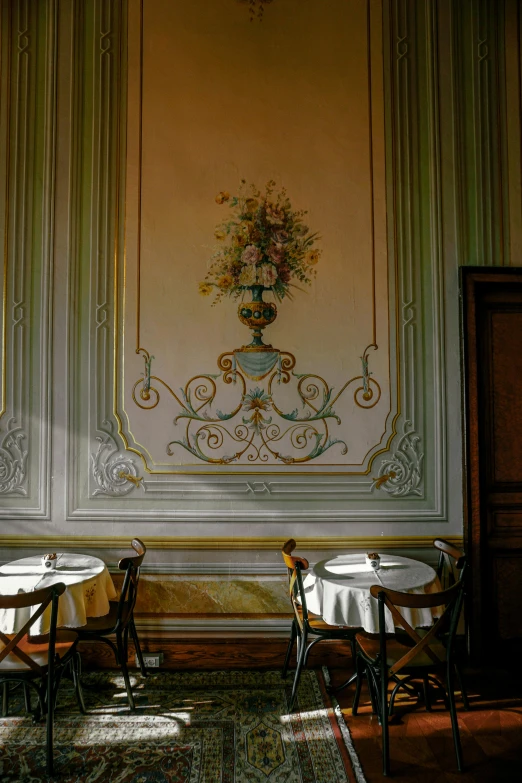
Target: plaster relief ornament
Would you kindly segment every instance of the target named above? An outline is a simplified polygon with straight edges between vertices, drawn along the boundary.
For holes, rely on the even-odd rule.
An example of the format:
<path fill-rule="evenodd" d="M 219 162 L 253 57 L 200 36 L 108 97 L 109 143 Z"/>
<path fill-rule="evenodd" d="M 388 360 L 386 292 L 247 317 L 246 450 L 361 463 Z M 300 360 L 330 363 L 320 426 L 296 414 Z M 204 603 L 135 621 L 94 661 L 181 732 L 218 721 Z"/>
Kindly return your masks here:
<path fill-rule="evenodd" d="M 263 301 L 263 292 L 270 292 L 275 300 L 292 299 L 294 292 L 312 284 L 321 252 L 315 245 L 319 238 L 318 233 L 310 231 L 304 220 L 307 211 L 293 209 L 285 188 L 278 189 L 274 180 L 268 182 L 263 193 L 254 185 L 247 186 L 243 179 L 238 194 L 233 195 L 223 190 L 214 198 L 219 205 L 225 205 L 231 212 L 216 228 L 214 234 L 217 243 L 205 280 L 199 283 L 199 292 L 205 296 L 214 295 L 214 305 L 226 297 L 241 301 L 237 312 L 240 321 L 251 328 L 253 339 L 248 348 L 261 351 L 271 347 L 263 344 L 262 329 L 274 322 L 277 315 L 277 307 L 274 302 Z"/>

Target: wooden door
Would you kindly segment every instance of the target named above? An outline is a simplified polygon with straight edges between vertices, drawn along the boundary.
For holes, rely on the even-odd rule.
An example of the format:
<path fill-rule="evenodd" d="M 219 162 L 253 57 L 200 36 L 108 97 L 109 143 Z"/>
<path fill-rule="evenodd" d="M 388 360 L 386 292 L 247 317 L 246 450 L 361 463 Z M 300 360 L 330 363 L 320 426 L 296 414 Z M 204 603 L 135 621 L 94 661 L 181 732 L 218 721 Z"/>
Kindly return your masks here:
<path fill-rule="evenodd" d="M 465 541 L 471 564 L 471 579 L 468 600 L 469 635 L 472 658 L 478 662 L 495 658 L 500 665 L 511 658 L 510 653 L 522 652 L 522 268 L 499 268 L 469 267 L 462 269 L 465 409 L 466 499 Z"/>

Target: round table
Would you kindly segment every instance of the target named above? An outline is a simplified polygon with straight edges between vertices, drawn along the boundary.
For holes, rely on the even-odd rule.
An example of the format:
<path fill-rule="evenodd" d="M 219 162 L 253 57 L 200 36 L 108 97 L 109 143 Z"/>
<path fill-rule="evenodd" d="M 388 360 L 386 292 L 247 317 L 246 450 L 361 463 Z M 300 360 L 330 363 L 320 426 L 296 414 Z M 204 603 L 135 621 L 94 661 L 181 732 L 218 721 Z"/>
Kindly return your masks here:
<path fill-rule="evenodd" d="M 398 591 L 418 594 L 436 592 L 442 589 L 434 569 L 429 565 L 409 558 L 393 555 L 381 555 L 381 567 L 378 574 L 366 563 L 364 554 L 347 554 L 318 562 L 304 580 L 304 587 L 308 609 L 315 614 L 320 615 L 328 623 L 332 625 L 363 627 L 367 632 L 375 633 L 379 632 L 378 603 L 369 593 L 371 585 L 382 585 Z M 412 627 L 427 626 L 432 624 L 433 617 L 431 609 L 415 609 L 401 608 L 400 611 Z M 386 608 L 386 632 L 394 633 L 394 623 L 390 612 Z"/>
<path fill-rule="evenodd" d="M 117 595 L 112 579 L 104 562 L 98 558 L 74 553 L 57 553 L 57 564 L 55 569 L 48 570 L 42 565 L 41 556 L 33 556 L 10 562 L 0 567 L 0 594 L 8 595 L 33 591 L 62 581 L 66 586 L 66 590 L 59 599 L 57 626 L 74 628 L 85 625 L 88 617 L 99 617 L 108 614 L 110 608 L 109 601 L 115 599 Z M 7 634 L 15 633 L 22 628 L 32 612 L 30 607 L 21 609 L 8 609 L 0 610 L 0 631 Z M 45 634 L 49 631 L 50 605 L 31 628 L 31 635 Z"/>

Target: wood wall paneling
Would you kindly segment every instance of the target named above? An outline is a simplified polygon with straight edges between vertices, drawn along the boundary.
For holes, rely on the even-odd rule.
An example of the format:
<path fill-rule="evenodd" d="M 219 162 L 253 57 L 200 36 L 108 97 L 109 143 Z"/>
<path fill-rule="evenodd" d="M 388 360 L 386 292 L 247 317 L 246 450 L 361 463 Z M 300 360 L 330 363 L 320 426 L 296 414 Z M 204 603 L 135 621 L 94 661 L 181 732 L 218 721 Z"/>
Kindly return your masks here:
<path fill-rule="evenodd" d="M 512 268 L 496 269 L 463 268 L 464 316 L 464 342 L 466 357 L 467 479 L 468 513 L 466 539 L 470 557 L 471 571 L 469 603 L 471 651 L 476 658 L 485 660 L 490 655 L 503 655 L 502 643 L 508 640 L 522 646 L 521 626 L 518 620 L 522 571 L 522 538 L 520 524 L 522 512 L 522 454 L 519 443 L 522 432 L 522 365 L 520 361 L 522 313 L 522 269 Z"/>

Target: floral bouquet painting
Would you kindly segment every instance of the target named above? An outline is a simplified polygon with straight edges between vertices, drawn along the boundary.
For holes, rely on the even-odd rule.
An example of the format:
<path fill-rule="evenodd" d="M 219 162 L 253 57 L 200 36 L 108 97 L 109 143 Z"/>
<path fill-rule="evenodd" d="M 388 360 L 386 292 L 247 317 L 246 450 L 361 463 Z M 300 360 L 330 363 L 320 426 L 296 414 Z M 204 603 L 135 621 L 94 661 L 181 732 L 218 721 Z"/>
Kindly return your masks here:
<path fill-rule="evenodd" d="M 294 210 L 284 188 L 276 189 L 276 183 L 270 179 L 263 193 L 253 185 L 248 187 L 243 179 L 237 196 L 222 190 L 216 197 L 217 204 L 227 205 L 230 211 L 228 217 L 215 229 L 215 237 L 218 243 L 204 281 L 198 283 L 201 295 L 214 295 L 213 305 L 225 297 L 242 300 L 238 313 L 240 320 L 252 329 L 254 336 L 253 346 L 262 346 L 261 330 L 275 320 L 277 308 L 274 303 L 263 301 L 262 291 L 270 291 L 280 303 L 285 297 L 292 298 L 294 289 L 303 290 L 298 284 L 310 285 L 316 273 L 315 267 L 319 260 L 320 251 L 314 247 L 319 237 L 317 233 L 312 233 L 304 221 L 306 210 Z M 251 301 L 247 301 L 247 292 L 251 293 Z"/>
<path fill-rule="evenodd" d="M 223 190 L 216 197 L 216 203 L 229 205 L 230 215 L 214 230 L 218 245 L 210 261 L 209 269 L 204 281 L 199 284 L 200 293 L 204 295 L 216 294 L 214 303 L 227 296 L 237 299 L 254 286 L 262 286 L 264 290 L 271 290 L 278 301 L 286 297 L 292 298 L 292 289 L 300 287 L 295 283 L 309 285 L 316 272 L 315 268 L 320 256 L 320 250 L 313 248 L 319 234 L 312 233 L 304 222 L 305 210 L 294 210 L 284 188 L 276 190 L 276 182 L 269 181 L 263 194 L 253 184 L 245 194 L 245 183 L 242 179 L 240 193 L 232 196 Z"/>

